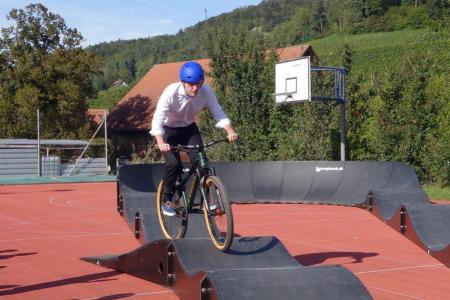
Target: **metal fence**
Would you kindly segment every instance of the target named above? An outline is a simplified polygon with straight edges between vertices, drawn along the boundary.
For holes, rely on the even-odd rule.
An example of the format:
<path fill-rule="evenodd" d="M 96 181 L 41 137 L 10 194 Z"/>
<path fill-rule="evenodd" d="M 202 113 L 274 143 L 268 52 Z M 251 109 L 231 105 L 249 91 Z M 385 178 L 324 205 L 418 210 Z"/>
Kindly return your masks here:
<path fill-rule="evenodd" d="M 23 176 L 39 176 L 38 155 L 37 148 L 0 148 L 0 178 Z"/>
<path fill-rule="evenodd" d="M 42 176 L 52 177 L 55 176 L 60 176 L 61 174 L 61 161 L 60 157 L 56 156 L 43 156 L 41 159 L 42 165 L 41 163 L 42 169 Z"/>
<path fill-rule="evenodd" d="M 74 164 L 61 164 L 61 176 L 74 175 L 108 175 L 104 173 L 106 173 L 105 166 L 106 162 L 105 158 L 81 158 L 76 165 Z"/>
<path fill-rule="evenodd" d="M 39 176 L 38 153 L 36 148 L 10 148 L 0 148 L 0 178 L 21 177 L 26 177 Z M 42 176 L 48 177 L 74 175 L 107 175 L 107 170 L 105 170 L 106 161 L 105 158 L 83 158 L 79 159 L 77 165 L 73 163 L 65 164 L 61 162 L 61 158 L 57 156 L 42 156 L 41 163 Z"/>

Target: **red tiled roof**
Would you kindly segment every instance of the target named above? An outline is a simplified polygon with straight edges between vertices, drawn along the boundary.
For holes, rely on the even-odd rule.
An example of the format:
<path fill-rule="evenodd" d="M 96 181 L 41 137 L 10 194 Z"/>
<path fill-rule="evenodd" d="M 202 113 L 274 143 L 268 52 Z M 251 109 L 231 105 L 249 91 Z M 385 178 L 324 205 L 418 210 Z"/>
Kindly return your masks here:
<path fill-rule="evenodd" d="M 88 109 L 87 114 L 93 118 L 93 120 L 96 124 L 100 124 L 102 121 L 103 116 L 106 110 L 107 115 L 108 114 L 108 110 L 106 109 Z"/>
<path fill-rule="evenodd" d="M 147 73 L 122 99 L 108 117 L 108 126 L 114 130 L 122 130 L 126 131 L 141 130 L 149 130 L 151 127 L 151 121 L 158 99 L 165 88 L 171 83 L 179 80 L 179 69 L 185 61 L 154 65 Z M 288 47 L 276 49 L 280 61 L 295 59 L 307 55 L 315 55 L 310 45 L 297 45 Z M 202 65 L 206 73 L 210 72 L 209 59 L 200 59 L 195 61 Z M 205 81 L 210 84 L 212 80 L 210 77 L 206 77 Z"/>
<path fill-rule="evenodd" d="M 277 51 L 276 51 L 280 62 L 294 59 L 309 55 L 314 55 L 314 51 L 313 53 L 311 46 L 308 44 L 304 44 L 306 45 L 296 45 L 283 48 L 278 48 Z"/>

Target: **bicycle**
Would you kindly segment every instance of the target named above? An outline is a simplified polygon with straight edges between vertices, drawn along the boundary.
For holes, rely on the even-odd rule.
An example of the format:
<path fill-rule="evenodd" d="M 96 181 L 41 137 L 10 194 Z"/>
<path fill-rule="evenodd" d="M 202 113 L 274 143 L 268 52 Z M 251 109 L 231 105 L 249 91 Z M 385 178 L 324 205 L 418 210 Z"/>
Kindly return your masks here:
<path fill-rule="evenodd" d="M 164 215 L 162 211 L 163 197 L 163 180 L 159 183 L 156 202 L 158 219 L 164 236 L 169 239 L 179 239 L 185 236 L 188 224 L 188 216 L 189 214 L 203 210 L 203 212 L 209 235 L 215 247 L 221 251 L 226 251 L 231 245 L 234 232 L 232 209 L 222 182 L 215 174 L 213 169 L 209 167 L 204 149 L 221 142 L 229 142 L 226 140 L 218 140 L 202 145 L 180 145 L 171 147 L 171 151 L 181 151 L 188 152 L 190 148 L 198 150 L 196 159 L 193 161 L 190 169 L 186 170 L 180 175 L 175 185 L 174 202 L 176 209 L 176 215 L 168 217 Z M 200 206 L 196 209 L 193 204 L 198 191 L 200 192 Z M 186 194 L 186 185 L 192 175 L 194 176 L 189 194 Z"/>

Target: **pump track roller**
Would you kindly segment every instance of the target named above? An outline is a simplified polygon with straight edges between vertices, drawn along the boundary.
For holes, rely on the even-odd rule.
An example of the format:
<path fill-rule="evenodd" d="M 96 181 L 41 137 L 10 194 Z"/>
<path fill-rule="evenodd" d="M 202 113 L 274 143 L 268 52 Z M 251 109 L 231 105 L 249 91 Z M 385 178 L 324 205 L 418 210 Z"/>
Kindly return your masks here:
<path fill-rule="evenodd" d="M 371 299 L 371 295 L 357 277 L 346 268 L 339 266 L 325 266 L 307 267 L 300 264 L 290 255 L 282 243 L 275 237 L 235 237 L 231 248 L 225 252 L 217 251 L 210 242 L 201 213 L 190 216 L 188 230 L 183 240 L 165 240 L 160 229 L 155 208 L 157 187 L 163 172 L 163 164 L 141 164 L 137 165 L 126 165 L 120 168 L 117 184 L 117 209 L 141 243 L 141 247 L 125 254 L 88 257 L 84 260 L 170 287 L 182 299 Z M 216 173 L 222 180 L 232 203 L 297 203 L 343 205 L 366 209 L 411 240 L 446 265 L 450 267 L 450 230 L 450 206 L 432 204 L 423 190 L 413 169 L 403 163 L 370 161 L 310 161 L 306 162 L 292 161 L 267 161 L 263 162 L 234 162 L 213 164 Z"/>

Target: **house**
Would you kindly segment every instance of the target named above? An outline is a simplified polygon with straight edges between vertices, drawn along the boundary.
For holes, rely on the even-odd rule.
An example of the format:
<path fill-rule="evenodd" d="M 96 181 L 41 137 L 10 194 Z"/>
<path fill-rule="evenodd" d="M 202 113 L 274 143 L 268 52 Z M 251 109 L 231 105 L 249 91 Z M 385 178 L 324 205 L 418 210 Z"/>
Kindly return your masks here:
<path fill-rule="evenodd" d="M 121 79 L 119 79 L 115 81 L 112 85 L 112 87 L 126 87 L 129 85 L 126 82 Z"/>
<path fill-rule="evenodd" d="M 108 117 L 108 127 L 117 156 L 130 159 L 132 154 L 142 154 L 146 152 L 152 140 L 149 132 L 153 115 L 158 100 L 161 94 L 168 84 L 179 80 L 179 70 L 185 61 L 154 65 L 144 76 L 122 99 Z M 312 61 L 315 62 L 316 56 L 310 45 L 297 45 L 278 49 L 276 50 L 280 61 L 284 61 L 299 58 L 305 56 L 310 56 Z M 207 74 L 210 70 L 209 59 L 198 59 L 197 61 L 205 70 Z M 211 78 L 207 77 L 205 79 L 206 83 L 211 83 Z"/>
<path fill-rule="evenodd" d="M 276 50 L 279 61 L 280 62 L 286 61 L 303 57 L 308 56 L 311 58 L 311 62 L 314 63 L 318 62 L 317 61 L 317 56 L 310 45 L 308 44 L 304 44 L 306 45 L 296 45 L 283 48 L 279 48 Z"/>
<path fill-rule="evenodd" d="M 98 126 L 103 120 L 103 116 L 104 118 L 105 113 L 108 114 L 108 110 L 106 109 L 95 109 L 91 108 L 87 110 L 87 114 Z"/>

